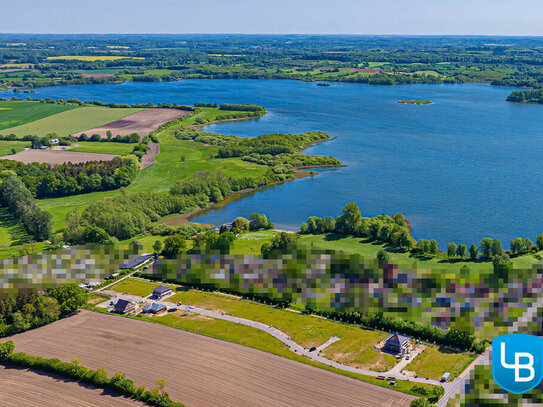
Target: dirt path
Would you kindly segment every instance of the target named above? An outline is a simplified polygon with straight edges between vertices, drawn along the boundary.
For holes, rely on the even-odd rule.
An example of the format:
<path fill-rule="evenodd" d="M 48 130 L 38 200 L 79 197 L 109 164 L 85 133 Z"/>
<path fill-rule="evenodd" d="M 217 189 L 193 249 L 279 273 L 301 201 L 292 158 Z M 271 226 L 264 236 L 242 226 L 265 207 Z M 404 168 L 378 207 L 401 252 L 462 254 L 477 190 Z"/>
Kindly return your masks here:
<path fill-rule="evenodd" d="M 140 166 L 141 169 L 144 169 L 150 166 L 155 162 L 154 158 L 159 152 L 159 147 L 158 143 L 149 142 L 148 145 L 151 148 L 147 152 L 142 158 L 142 160 Z"/>

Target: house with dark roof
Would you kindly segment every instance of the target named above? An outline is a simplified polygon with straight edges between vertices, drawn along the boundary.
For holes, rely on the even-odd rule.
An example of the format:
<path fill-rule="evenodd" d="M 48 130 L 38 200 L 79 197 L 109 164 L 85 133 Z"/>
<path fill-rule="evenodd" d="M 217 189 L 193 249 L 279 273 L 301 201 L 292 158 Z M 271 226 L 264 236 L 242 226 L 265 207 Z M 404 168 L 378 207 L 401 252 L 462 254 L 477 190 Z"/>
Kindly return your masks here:
<path fill-rule="evenodd" d="M 115 303 L 114 310 L 116 313 L 125 314 L 131 313 L 131 312 L 135 311 L 136 307 L 136 303 L 132 301 L 129 301 L 124 299 L 120 299 Z"/>
<path fill-rule="evenodd" d="M 152 254 L 145 254 L 143 255 L 139 255 L 133 258 L 124 264 L 120 267 L 121 270 L 125 270 L 133 268 L 136 268 L 144 264 L 154 257 L 154 255 Z"/>
<path fill-rule="evenodd" d="M 146 313 L 157 314 L 159 313 L 167 310 L 167 307 L 163 304 L 157 303 L 159 302 L 156 302 L 152 304 L 149 304 L 143 307 L 142 312 Z"/>
<path fill-rule="evenodd" d="M 384 351 L 399 355 L 403 355 L 409 351 L 411 345 L 409 337 L 396 333 L 389 335 L 385 340 L 385 344 L 383 348 Z"/>
<path fill-rule="evenodd" d="M 153 298 L 157 299 L 161 299 L 173 294 L 173 292 L 170 287 L 166 286 L 160 286 L 153 289 L 153 295 L 152 293 Z"/>

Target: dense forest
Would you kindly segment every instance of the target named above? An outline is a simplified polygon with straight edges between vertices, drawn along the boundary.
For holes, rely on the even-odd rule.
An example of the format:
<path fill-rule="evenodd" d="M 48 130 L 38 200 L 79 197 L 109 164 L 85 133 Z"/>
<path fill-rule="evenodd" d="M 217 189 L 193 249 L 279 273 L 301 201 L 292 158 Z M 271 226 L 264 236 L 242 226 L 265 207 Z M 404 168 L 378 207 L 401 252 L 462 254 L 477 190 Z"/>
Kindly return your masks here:
<path fill-rule="evenodd" d="M 89 162 L 75 164 L 69 163 L 63 164 L 30 163 L 26 164 L 17 161 L 5 160 L 0 161 L 0 178 L 10 174 L 16 175 L 20 178 L 32 195 L 39 198 L 66 196 L 97 191 L 116 189 L 127 186 L 134 180 L 139 170 L 139 162 L 136 156 L 115 157 L 110 161 Z"/>

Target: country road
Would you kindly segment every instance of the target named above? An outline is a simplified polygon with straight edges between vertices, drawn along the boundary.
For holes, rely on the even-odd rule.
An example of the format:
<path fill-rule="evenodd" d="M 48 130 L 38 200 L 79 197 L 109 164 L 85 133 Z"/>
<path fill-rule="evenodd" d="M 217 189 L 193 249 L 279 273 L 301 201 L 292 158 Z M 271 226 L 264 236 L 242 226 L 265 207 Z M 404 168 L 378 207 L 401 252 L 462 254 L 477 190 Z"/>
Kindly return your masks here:
<path fill-rule="evenodd" d="M 263 331 L 273 336 L 288 346 L 291 351 L 332 367 L 349 372 L 375 377 L 380 376 L 387 375 L 387 372 L 377 372 L 353 367 L 332 361 L 319 355 L 316 351 L 311 352 L 294 341 L 284 332 L 272 326 L 255 321 L 215 312 L 187 305 L 179 309 L 186 309 L 189 311 L 209 317 L 229 321 L 235 323 L 252 327 Z M 395 373 L 394 375 L 397 379 L 420 383 L 425 383 L 443 386 L 447 392 L 449 386 L 453 386 L 454 382 L 450 383 L 443 383 L 433 380 L 428 380 L 424 378 L 417 378 L 406 376 L 402 374 Z M 148 297 L 141 297 L 133 295 L 125 295 L 114 291 L 102 290 L 103 293 L 138 302 L 151 299 Z M 170 308 L 179 308 L 176 304 L 162 300 L 157 302 L 165 305 Z M 101 307 L 109 307 L 110 300 L 97 305 Z"/>

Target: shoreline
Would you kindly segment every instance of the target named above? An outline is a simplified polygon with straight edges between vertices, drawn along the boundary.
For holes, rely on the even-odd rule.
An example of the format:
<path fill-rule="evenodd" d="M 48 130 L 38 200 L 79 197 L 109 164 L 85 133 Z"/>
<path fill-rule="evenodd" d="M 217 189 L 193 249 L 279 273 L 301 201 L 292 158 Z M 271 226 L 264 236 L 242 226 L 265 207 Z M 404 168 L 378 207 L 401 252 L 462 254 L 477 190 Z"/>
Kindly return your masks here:
<path fill-rule="evenodd" d="M 301 167 L 290 177 L 283 181 L 265 185 L 255 188 L 246 188 L 242 190 L 236 191 L 226 196 L 221 202 L 215 203 L 211 203 L 206 207 L 197 209 L 181 214 L 176 214 L 167 216 L 160 219 L 157 223 L 163 223 L 172 226 L 178 226 L 182 224 L 189 224 L 208 225 L 208 224 L 197 222 L 192 222 L 192 219 L 219 208 L 237 200 L 243 199 L 248 194 L 261 192 L 265 189 L 277 186 L 282 185 L 288 182 L 292 182 L 298 179 L 319 175 L 318 172 L 301 171 Z M 319 167 L 309 167 L 312 168 L 336 168 L 329 166 L 321 166 Z M 175 219 L 180 222 L 169 223 L 168 219 Z"/>

